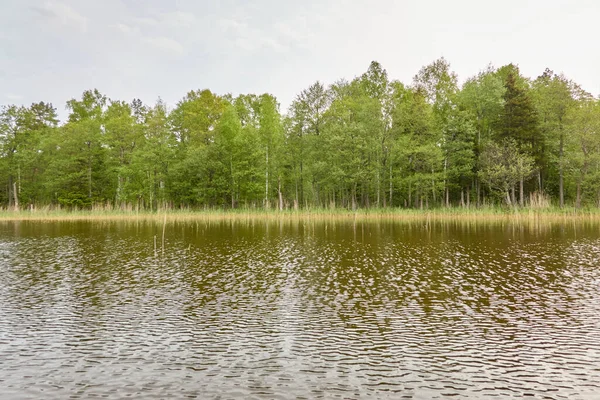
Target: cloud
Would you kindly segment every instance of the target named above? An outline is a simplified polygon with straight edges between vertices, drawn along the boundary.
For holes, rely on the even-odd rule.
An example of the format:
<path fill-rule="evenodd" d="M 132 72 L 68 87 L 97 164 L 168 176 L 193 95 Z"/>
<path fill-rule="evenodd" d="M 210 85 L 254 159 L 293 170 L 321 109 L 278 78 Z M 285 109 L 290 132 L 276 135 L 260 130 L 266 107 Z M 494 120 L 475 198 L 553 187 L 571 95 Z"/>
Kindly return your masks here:
<path fill-rule="evenodd" d="M 19 101 L 23 99 L 24 98 L 22 95 L 10 93 L 6 93 L 4 97 L 10 101 Z"/>
<path fill-rule="evenodd" d="M 158 19 L 164 23 L 177 27 L 192 27 L 197 21 L 196 16 L 192 13 L 181 11 L 172 12 L 159 14 Z"/>
<path fill-rule="evenodd" d="M 83 33 L 87 32 L 87 18 L 79 13 L 71 7 L 63 3 L 55 1 L 47 1 L 42 6 L 34 7 L 33 8 L 39 15 L 54 24 L 65 27 L 77 30 Z"/>
<path fill-rule="evenodd" d="M 157 48 L 180 55 L 184 53 L 184 47 L 181 43 L 176 40 L 167 37 L 161 36 L 156 37 L 148 37 L 144 38 L 144 41 Z"/>
<path fill-rule="evenodd" d="M 276 34 L 280 39 L 281 42 L 288 43 L 289 46 L 298 48 L 309 49 L 314 45 L 316 37 L 313 31 L 309 26 L 305 18 L 301 17 L 298 17 L 289 21 L 278 22 L 274 24 L 274 29 Z"/>
<path fill-rule="evenodd" d="M 146 15 L 131 16 L 130 18 L 123 19 L 118 23 L 110 26 L 120 33 L 139 43 L 144 43 L 162 51 L 177 55 L 181 55 L 185 53 L 185 48 L 184 44 L 190 33 L 188 30 L 198 25 L 196 16 L 192 13 L 183 11 L 161 12 L 151 12 Z"/>
<path fill-rule="evenodd" d="M 275 30 L 281 35 L 290 39 L 294 41 L 301 41 L 308 36 L 304 34 L 299 31 L 300 30 L 295 29 L 293 25 L 289 23 L 277 22 L 274 26 Z"/>
<path fill-rule="evenodd" d="M 118 23 L 118 24 L 112 26 L 122 33 L 126 35 L 131 35 L 137 34 L 141 33 L 139 27 L 126 24 L 122 23 Z"/>
<path fill-rule="evenodd" d="M 150 16 L 139 16 L 131 18 L 131 22 L 139 26 L 143 26 L 155 28 L 159 27 L 168 28 L 177 28 L 177 29 L 193 27 L 198 21 L 196 15 L 192 13 L 183 11 L 174 11 L 172 12 L 158 12 L 150 13 Z"/>
<path fill-rule="evenodd" d="M 184 46 L 178 41 L 172 38 L 162 35 L 145 35 L 140 27 L 135 25 L 131 25 L 124 23 L 116 23 L 118 24 L 112 25 L 113 29 L 133 40 L 147 44 L 155 48 L 171 53 L 179 55 L 183 54 L 185 50 Z"/>
<path fill-rule="evenodd" d="M 154 26 L 159 24 L 159 22 L 157 19 L 150 17 L 132 17 L 131 22 L 138 25 L 139 26 Z"/>
<path fill-rule="evenodd" d="M 289 46 L 280 40 L 281 35 L 276 32 L 270 32 L 264 29 L 252 27 L 245 22 L 234 19 L 226 18 L 217 21 L 217 24 L 230 41 L 236 47 L 249 52 L 253 52 L 263 49 L 269 49 L 284 53 L 290 50 Z"/>

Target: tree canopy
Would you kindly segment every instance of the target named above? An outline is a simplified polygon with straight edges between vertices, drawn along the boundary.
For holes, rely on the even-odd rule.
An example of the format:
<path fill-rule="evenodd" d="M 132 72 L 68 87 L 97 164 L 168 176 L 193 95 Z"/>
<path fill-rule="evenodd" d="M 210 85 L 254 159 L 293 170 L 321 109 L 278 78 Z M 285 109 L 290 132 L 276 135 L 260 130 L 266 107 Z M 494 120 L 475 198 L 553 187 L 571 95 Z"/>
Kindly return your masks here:
<path fill-rule="evenodd" d="M 265 208 L 290 209 L 322 207 L 362 208 L 375 207 L 473 207 L 489 204 L 525 206 L 542 196 L 559 206 L 600 207 L 600 101 L 564 75 L 547 69 L 534 79 L 523 76 L 516 64 L 488 68 L 460 83 L 449 62 L 442 57 L 421 68 L 409 84 L 391 79 L 382 65 L 374 60 L 364 73 L 349 81 L 341 80 L 328 85 L 318 81 L 301 91 L 285 111 L 272 94 L 216 94 L 207 89 L 191 90 L 172 108 L 159 99 L 153 106 L 136 99 L 125 101 L 111 98 L 94 88 L 67 102 L 68 118 L 60 124 L 54 105 L 41 102 L 28 106 L 8 104 L 0 107 L 0 202 L 3 208 L 24 208 L 46 206 L 88 208 L 98 205 L 121 208 Z"/>

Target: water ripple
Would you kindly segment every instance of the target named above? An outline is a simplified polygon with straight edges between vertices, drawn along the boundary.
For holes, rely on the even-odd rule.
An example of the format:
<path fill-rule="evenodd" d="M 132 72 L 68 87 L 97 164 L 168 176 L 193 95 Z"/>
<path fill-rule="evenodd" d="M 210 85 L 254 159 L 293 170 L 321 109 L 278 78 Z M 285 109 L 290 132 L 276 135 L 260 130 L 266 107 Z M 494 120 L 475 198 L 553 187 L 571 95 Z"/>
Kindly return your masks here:
<path fill-rule="evenodd" d="M 552 228 L 542 231 L 510 226 L 416 226 L 408 224 L 296 223 L 214 222 L 168 225 L 165 249 L 154 248 L 154 236 L 159 236 L 163 227 L 148 223 L 112 223 L 94 224 L 80 223 L 1 223 L 0 233 L 0 397 L 13 399 L 112 398 L 254 398 L 258 399 L 371 398 L 431 399 L 452 397 L 464 399 L 523 397 L 554 399 L 596 399 L 600 390 L 600 241 L 597 227 Z"/>

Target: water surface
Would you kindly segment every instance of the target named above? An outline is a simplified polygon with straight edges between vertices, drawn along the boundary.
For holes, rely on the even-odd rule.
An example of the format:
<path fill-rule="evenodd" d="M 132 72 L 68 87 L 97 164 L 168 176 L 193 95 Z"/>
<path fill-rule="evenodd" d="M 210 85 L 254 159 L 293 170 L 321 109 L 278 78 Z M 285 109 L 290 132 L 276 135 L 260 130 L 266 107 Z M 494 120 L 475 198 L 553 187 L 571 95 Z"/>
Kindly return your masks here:
<path fill-rule="evenodd" d="M 168 398 L 267 399 L 361 398 L 432 399 L 451 397 L 465 399 L 495 398 L 598 399 L 600 391 L 600 226 L 577 224 L 443 224 L 336 221 L 213 221 L 166 224 L 164 251 L 162 247 L 162 225 L 146 222 L 0 222 L 0 399 Z"/>

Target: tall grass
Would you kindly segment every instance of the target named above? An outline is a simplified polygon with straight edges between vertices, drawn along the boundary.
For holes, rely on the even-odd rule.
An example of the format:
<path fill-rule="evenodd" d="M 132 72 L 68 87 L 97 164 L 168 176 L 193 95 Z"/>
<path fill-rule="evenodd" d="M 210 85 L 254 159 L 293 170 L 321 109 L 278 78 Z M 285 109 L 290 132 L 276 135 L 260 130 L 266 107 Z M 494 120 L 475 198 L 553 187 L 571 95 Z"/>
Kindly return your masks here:
<path fill-rule="evenodd" d="M 507 207 L 488 205 L 477 208 L 471 207 L 442 208 L 426 209 L 382 208 L 360 209 L 355 211 L 339 208 L 311 208 L 300 210 L 288 209 L 284 210 L 255 208 L 227 209 L 208 208 L 198 209 L 164 207 L 155 211 L 137 209 L 131 206 L 115 207 L 106 204 L 96 205 L 89 209 L 68 209 L 47 206 L 22 210 L 0 209 L 0 220 L 10 221 L 28 220 L 155 220 L 160 222 L 167 216 L 170 221 L 176 220 L 180 221 L 206 219 L 292 219 L 296 218 L 309 219 L 362 219 L 419 220 L 500 220 L 552 219 L 556 220 L 567 219 L 600 220 L 600 208 L 577 209 L 573 207 L 560 208 L 551 206 L 547 198 L 542 195 L 531 197 L 527 207 Z"/>
<path fill-rule="evenodd" d="M 529 199 L 529 207 L 533 209 L 549 209 L 551 206 L 551 200 L 549 196 L 541 192 L 536 192 L 532 193 Z"/>

